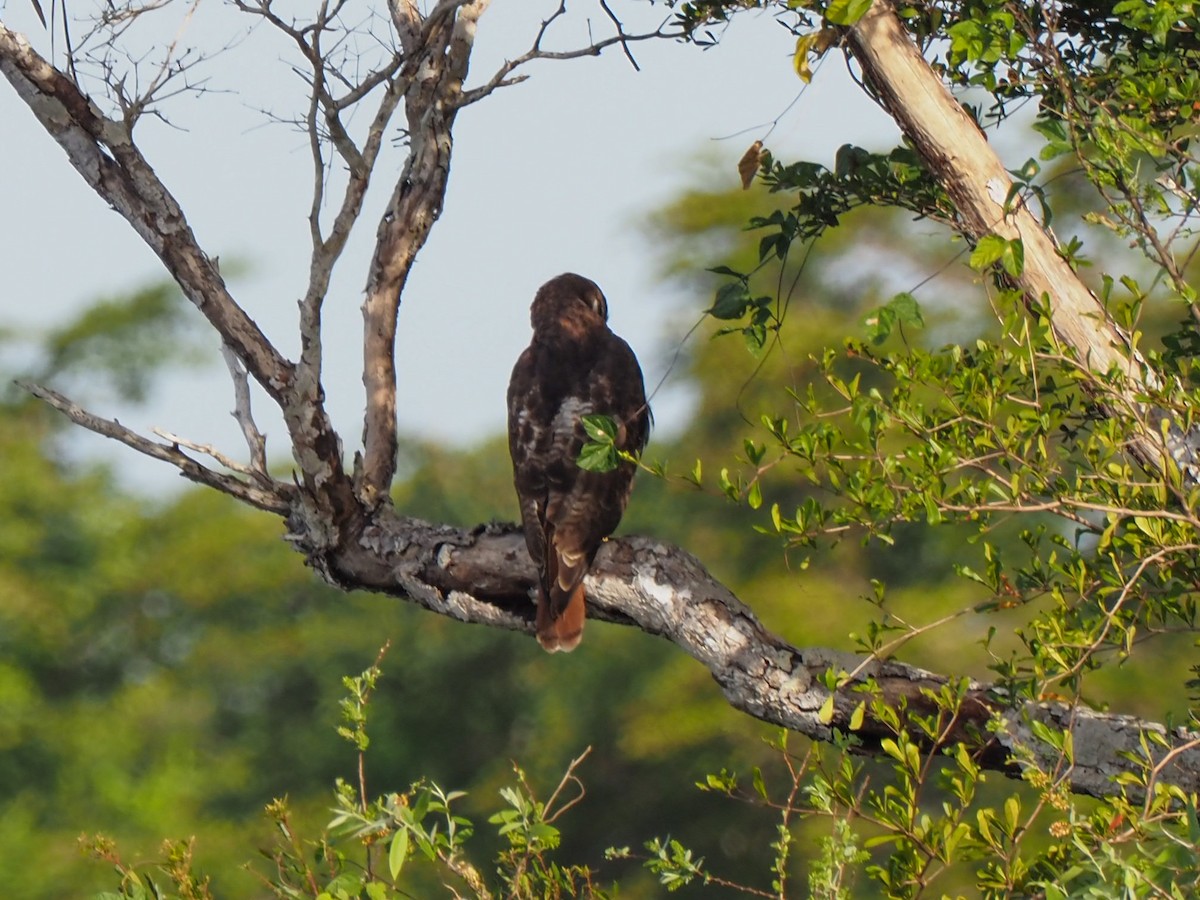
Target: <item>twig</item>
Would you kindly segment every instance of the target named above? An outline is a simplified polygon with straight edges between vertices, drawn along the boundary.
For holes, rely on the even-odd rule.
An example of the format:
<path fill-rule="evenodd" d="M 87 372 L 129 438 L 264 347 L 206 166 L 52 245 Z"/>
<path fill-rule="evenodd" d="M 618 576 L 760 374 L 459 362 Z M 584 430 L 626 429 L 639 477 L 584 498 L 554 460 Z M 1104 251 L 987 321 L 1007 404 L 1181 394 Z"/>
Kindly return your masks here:
<path fill-rule="evenodd" d="M 461 93 L 455 105 L 460 108 L 475 103 L 501 87 L 510 86 L 526 79 L 525 75 L 511 75 L 515 70 L 534 60 L 567 60 L 590 56 L 599 56 L 604 49 L 615 44 L 620 44 L 633 65 L 638 68 L 629 48 L 629 43 L 657 39 L 669 39 L 680 37 L 679 33 L 666 30 L 666 20 L 653 31 L 634 34 L 627 33 L 602 0 L 601 4 L 617 26 L 617 34 L 572 50 L 562 51 L 543 50 L 541 45 L 550 26 L 566 12 L 565 2 L 542 23 L 529 50 L 517 57 L 504 63 L 485 84 Z"/>
<path fill-rule="evenodd" d="M 633 67 L 635 71 L 641 72 L 640 68 L 629 47 L 627 42 L 622 24 L 604 0 L 599 0 L 599 4 L 603 10 L 616 27 L 622 48 L 625 55 Z"/>
<path fill-rule="evenodd" d="M 232 414 L 238 423 L 247 442 L 250 455 L 250 467 L 247 473 L 251 475 L 261 482 L 271 483 L 267 470 L 265 435 L 261 433 L 253 419 L 248 374 L 243 364 L 231 348 L 223 344 L 221 351 L 233 381 L 235 398 L 235 409 Z"/>
<path fill-rule="evenodd" d="M 182 452 L 180 443 L 161 444 L 147 439 L 117 422 L 94 415 L 54 390 L 28 382 L 18 381 L 17 385 L 61 412 L 73 422 L 100 435 L 116 440 L 137 451 L 175 466 L 186 479 L 217 489 L 257 508 L 277 514 L 286 514 L 291 507 L 290 498 L 294 489 L 287 485 L 278 483 L 270 490 L 260 488 L 233 477 L 210 470 Z"/>
<path fill-rule="evenodd" d="M 153 433 L 167 441 L 171 446 L 184 448 L 204 455 L 209 457 L 222 466 L 240 474 L 251 476 L 255 474 L 249 467 L 232 459 L 211 445 L 197 442 L 180 436 L 160 427 L 155 426 L 151 429 Z"/>

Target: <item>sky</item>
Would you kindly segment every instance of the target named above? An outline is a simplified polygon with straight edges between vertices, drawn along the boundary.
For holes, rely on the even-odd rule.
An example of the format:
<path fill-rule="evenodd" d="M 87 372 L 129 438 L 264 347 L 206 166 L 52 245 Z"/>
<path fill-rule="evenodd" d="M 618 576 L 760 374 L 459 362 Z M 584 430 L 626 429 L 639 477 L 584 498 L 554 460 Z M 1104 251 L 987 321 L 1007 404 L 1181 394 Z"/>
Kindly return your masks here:
<path fill-rule="evenodd" d="M 767 144 L 779 156 L 831 163 L 837 147 L 848 142 L 876 148 L 895 145 L 897 130 L 850 79 L 840 55 L 832 52 L 804 93 L 791 65 L 795 38 L 766 14 L 739 15 L 711 50 L 662 40 L 632 46 L 640 72 L 614 46 L 598 58 L 537 62 L 524 70 L 530 80 L 497 92 L 459 115 L 447 202 L 403 294 L 397 350 L 401 433 L 466 446 L 503 429 L 507 376 L 529 338 L 528 305 L 540 283 L 566 270 L 596 279 L 608 296 L 611 326 L 634 346 L 650 386 L 658 383 L 680 341 L 710 298 L 685 296 L 658 276 L 662 256 L 645 226 L 654 212 L 699 176 L 728 180 L 703 186 L 721 190 L 736 184 L 736 159 L 779 118 Z M 206 253 L 246 263 L 249 272 L 230 283 L 233 294 L 283 353 L 295 358 L 297 305 L 308 276 L 308 213 L 312 176 L 305 136 L 279 120 L 302 108 L 305 93 L 284 40 L 217 0 L 172 1 L 129 38 L 145 49 L 179 34 L 180 46 L 231 47 L 192 71 L 204 80 L 205 94 L 174 97 L 163 107 L 170 124 L 146 117 L 134 135 L 161 179 L 177 197 Z M 5 188 L 0 209 L 0 326 L 32 333 L 66 321 L 93 302 L 164 277 L 160 263 L 119 216 L 94 195 L 6 82 L 0 81 L 0 167 Z M 365 210 L 338 270 L 325 309 L 326 401 L 349 454 L 359 443 L 362 409 L 360 304 L 375 228 L 402 161 L 398 148 L 383 156 Z M 168 372 L 146 405 L 129 407 L 102 393 L 78 396 L 95 412 L 147 433 L 154 426 L 245 458 L 245 445 L 231 416 L 232 392 L 214 333 L 207 333 L 213 365 Z M 495 0 L 479 24 L 468 87 L 526 49 L 558 0 Z M 182 486 L 172 468 L 75 429 L 65 448 L 71 458 L 109 462 L 125 485 L 150 495 Z M 597 2 L 578 0 L 548 36 L 555 49 L 579 46 L 611 28 Z M 0 0 L 0 19 L 48 54 L 49 41 L 26 0 Z M 654 401 L 659 429 L 669 433 L 688 414 L 686 387 L 670 377 Z M 288 453 L 282 423 L 259 393 L 255 411 L 273 460 Z M 664 7 L 626 1 L 612 5 L 631 30 L 654 26 L 669 13 Z M 696 163 L 716 157 L 716 170 Z"/>

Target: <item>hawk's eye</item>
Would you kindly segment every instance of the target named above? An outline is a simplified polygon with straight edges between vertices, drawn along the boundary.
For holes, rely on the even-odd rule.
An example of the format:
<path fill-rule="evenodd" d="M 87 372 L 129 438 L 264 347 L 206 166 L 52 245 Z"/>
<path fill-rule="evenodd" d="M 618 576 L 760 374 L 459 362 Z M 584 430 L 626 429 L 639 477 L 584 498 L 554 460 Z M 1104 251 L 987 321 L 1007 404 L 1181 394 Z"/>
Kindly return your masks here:
<path fill-rule="evenodd" d="M 589 299 L 588 304 L 594 312 L 602 318 L 606 318 L 606 311 L 604 298 L 599 295 L 594 295 Z"/>

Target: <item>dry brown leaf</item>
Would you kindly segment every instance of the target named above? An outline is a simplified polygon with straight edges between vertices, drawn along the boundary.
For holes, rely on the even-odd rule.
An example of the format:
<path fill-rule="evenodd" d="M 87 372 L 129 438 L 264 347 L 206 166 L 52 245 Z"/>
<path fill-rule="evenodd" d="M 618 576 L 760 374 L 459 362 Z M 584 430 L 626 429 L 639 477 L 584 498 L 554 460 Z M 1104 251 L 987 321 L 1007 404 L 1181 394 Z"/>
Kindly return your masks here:
<path fill-rule="evenodd" d="M 741 181 L 744 190 L 749 188 L 759 167 L 763 152 L 763 144 L 762 140 L 756 140 L 743 155 L 737 166 Z"/>

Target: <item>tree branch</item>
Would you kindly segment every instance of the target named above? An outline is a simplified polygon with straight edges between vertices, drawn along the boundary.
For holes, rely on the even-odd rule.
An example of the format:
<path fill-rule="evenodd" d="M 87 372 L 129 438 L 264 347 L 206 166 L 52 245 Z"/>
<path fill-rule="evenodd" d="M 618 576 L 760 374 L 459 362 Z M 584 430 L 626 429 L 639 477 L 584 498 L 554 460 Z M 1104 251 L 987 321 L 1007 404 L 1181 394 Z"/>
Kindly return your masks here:
<path fill-rule="evenodd" d="M 116 209 L 155 252 L 181 288 L 282 410 L 292 440 L 293 454 L 308 486 L 325 494 L 329 507 L 344 509 L 349 503 L 349 483 L 342 468 L 340 441 L 320 401 L 320 387 L 297 382 L 295 365 L 283 357 L 228 292 L 215 260 L 201 250 L 180 207 L 134 144 L 128 125 L 104 117 L 79 88 L 34 51 L 23 37 L 0 24 L 0 69 L 44 127 L 64 149 L 74 167 L 103 199 Z"/>
<path fill-rule="evenodd" d="M 565 60 L 591 56 L 599 56 L 606 47 L 619 44 L 634 68 L 639 68 L 629 48 L 629 43 L 661 38 L 674 38 L 682 35 L 664 30 L 665 22 L 652 32 L 632 34 L 625 32 L 622 24 L 602 1 L 602 8 L 615 26 L 617 34 L 572 50 L 562 51 L 550 51 L 542 49 L 542 44 L 551 25 L 566 12 L 566 5 L 563 1 L 557 10 L 542 22 L 533 43 L 528 51 L 500 66 L 488 81 L 481 85 L 463 93 L 457 101 L 458 107 L 464 107 L 479 101 L 499 88 L 518 83 L 528 76 L 513 76 L 514 71 L 532 61 L 539 60 Z"/>
<path fill-rule="evenodd" d="M 861 753 L 882 754 L 881 743 L 895 734 L 869 712 L 851 728 L 857 706 L 871 695 L 920 715 L 937 712 L 931 697 L 951 684 L 947 677 L 909 665 L 821 648 L 797 648 L 765 629 L 750 609 L 687 552 L 659 541 L 636 537 L 606 541 L 587 579 L 589 617 L 631 626 L 670 640 L 707 668 L 733 708 L 823 742 L 840 732 L 854 735 Z M 492 523 L 469 531 L 398 515 L 386 504 L 366 516 L 350 513 L 335 519 L 307 492 L 273 480 L 267 488 L 207 469 L 181 451 L 179 438 L 166 445 L 150 441 L 114 421 L 94 416 L 57 392 L 25 382 L 23 387 L 84 427 L 179 468 L 186 478 L 288 519 L 289 541 L 326 580 L 347 590 L 362 589 L 398 597 L 458 621 L 533 633 L 535 570 L 518 526 Z M 1135 802 L 1144 798 L 1144 788 L 1136 783 L 1117 787 L 1112 777 L 1129 769 L 1129 757 L 1142 759 L 1153 781 L 1200 791 L 1200 733 L 1056 702 L 1012 702 L 997 687 L 973 681 L 966 684 L 953 725 L 940 738 L 944 745 L 966 740 L 982 767 L 1014 776 L 1028 763 L 1060 775 L 1072 792 L 1102 797 L 1123 789 Z M 1058 751 L 1035 738 L 1034 723 L 1072 734 L 1075 755 L 1068 766 Z M 922 730 L 910 725 L 910 737 L 929 749 L 934 744 Z M 825 685 L 828 671 L 838 676 L 838 687 L 832 693 Z"/>
<path fill-rule="evenodd" d="M 1085 369 L 1102 376 L 1115 371 L 1125 375 L 1125 405 L 1139 409 L 1146 408 L 1135 396 L 1158 385 L 1131 343 L 1060 254 L 1053 236 L 1012 191 L 1013 181 L 987 139 L 924 58 L 903 27 L 889 0 L 876 0 L 867 12 L 849 31 L 849 50 L 862 66 L 865 83 L 911 141 L 957 206 L 960 228 L 974 241 L 991 234 L 1023 243 L 1024 267 L 1016 281 L 1032 305 L 1048 304 L 1053 331 Z M 1168 448 L 1155 428 L 1142 428 L 1131 450 L 1146 468 L 1161 472 L 1167 467 Z"/>
<path fill-rule="evenodd" d="M 259 481 L 269 483 L 266 455 L 266 436 L 259 430 L 252 416 L 250 388 L 245 368 L 236 355 L 227 345 L 223 345 L 221 352 L 234 384 L 235 404 L 233 415 L 239 426 L 247 443 L 250 457 L 249 472 Z"/>
<path fill-rule="evenodd" d="M 290 507 L 294 489 L 289 485 L 270 481 L 270 488 L 261 484 L 254 485 L 232 476 L 210 470 L 182 452 L 180 439 L 168 437 L 171 442 L 166 444 L 151 441 L 117 422 L 94 415 L 56 391 L 33 383 L 18 381 L 18 386 L 47 403 L 68 417 L 72 422 L 98 434 L 118 441 L 141 453 L 176 467 L 185 478 L 198 484 L 214 488 L 254 507 L 277 514 L 286 514 Z M 191 444 L 191 448 L 212 456 L 219 462 L 224 459 L 207 448 Z"/>
<path fill-rule="evenodd" d="M 121 214 L 170 271 L 189 300 L 206 316 L 272 398 L 283 405 L 291 383 L 293 368 L 229 294 L 213 260 L 201 250 L 177 202 L 135 146 L 126 124 L 104 117 L 78 87 L 33 50 L 24 37 L 0 24 L 0 69 L 49 134 L 59 143 L 80 175 L 105 200 Z"/>
<path fill-rule="evenodd" d="M 423 65 L 408 87 L 404 98 L 410 144 L 409 155 L 378 228 L 375 252 L 371 263 L 364 306 L 364 385 L 366 389 L 362 458 L 356 463 L 355 486 L 358 499 L 369 509 L 385 500 L 395 471 L 397 449 L 395 339 L 400 299 L 412 265 L 442 210 L 452 154 L 452 130 L 463 80 L 466 76 L 477 22 L 489 4 L 489 0 L 462 3 L 442 1 L 421 25 Z M 415 38 L 401 31 L 401 39 L 408 53 Z M 392 9 L 403 10 L 412 5 L 399 1 Z M 406 17 L 410 32 L 416 25 Z"/>
<path fill-rule="evenodd" d="M 765 629 L 753 613 L 686 551 L 648 538 L 626 538 L 606 541 L 586 582 L 590 617 L 633 626 L 676 644 L 709 670 L 733 708 L 824 742 L 839 732 L 854 734 L 863 753 L 881 753 L 880 742 L 894 734 L 868 712 L 859 728 L 849 726 L 856 708 L 868 695 L 861 691 L 871 682 L 890 706 L 904 703 L 911 712 L 934 712 L 929 694 L 949 685 L 947 677 L 891 660 L 879 660 L 822 648 L 796 648 Z M 533 633 L 535 571 L 517 526 L 493 525 L 468 531 L 401 517 L 383 507 L 366 522 L 351 542 L 335 549 L 309 539 L 301 510 L 289 518 L 293 542 L 327 578 L 347 589 L 365 589 L 396 596 L 457 620 Z M 944 737 L 945 744 L 963 739 L 976 747 L 980 765 L 1013 776 L 1031 759 L 1044 771 L 1065 770 L 1063 778 L 1073 792 L 1100 797 L 1119 791 L 1112 776 L 1129 770 L 1128 755 L 1145 758 L 1145 746 L 1152 748 L 1147 767 L 1161 765 L 1154 777 L 1189 791 L 1200 790 L 1200 733 L 1060 703 L 1013 703 L 995 686 L 970 681 L 966 686 L 956 722 Z M 1073 734 L 1075 757 L 1070 765 L 1033 735 L 1033 722 Z M 832 718 L 821 716 L 830 695 L 823 678 L 831 670 L 850 680 L 833 692 Z M 911 737 L 928 747 L 931 741 L 914 727 Z M 1141 788 L 1126 785 L 1129 796 L 1141 799 Z M 1142 742 L 1145 733 L 1162 741 Z"/>

